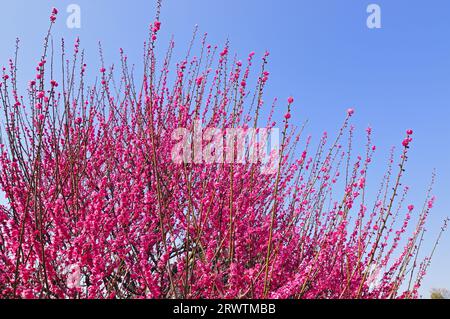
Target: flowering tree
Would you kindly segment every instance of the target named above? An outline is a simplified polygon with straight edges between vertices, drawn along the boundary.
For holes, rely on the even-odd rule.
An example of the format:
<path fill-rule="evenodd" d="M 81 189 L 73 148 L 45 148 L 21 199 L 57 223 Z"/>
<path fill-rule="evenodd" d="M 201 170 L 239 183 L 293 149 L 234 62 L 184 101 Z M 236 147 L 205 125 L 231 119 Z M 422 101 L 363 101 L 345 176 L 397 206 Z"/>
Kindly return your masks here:
<path fill-rule="evenodd" d="M 263 56 L 253 91 L 251 72 L 255 59 L 253 52 L 243 63 L 230 55 L 228 45 L 221 49 L 207 44 L 206 35 L 201 41 L 200 55 L 186 58 L 171 68 L 173 41 L 159 68 L 155 56 L 155 46 L 160 25 L 159 14 L 151 27 L 145 49 L 142 78 L 137 80 L 122 50 L 120 72 L 102 65 L 97 80 L 90 85 L 79 39 L 75 44 L 72 58 L 67 59 L 67 50 L 62 42 L 62 71 L 56 80 L 53 55 L 49 53 L 48 42 L 58 11 L 53 9 L 42 55 L 38 62 L 36 75 L 23 95 L 19 93 L 17 75 L 17 55 L 3 71 L 0 86 L 0 97 L 3 108 L 0 165 L 0 184 L 6 200 L 0 207 L 0 296 L 4 298 L 396 298 L 415 298 L 432 254 L 420 260 L 418 256 L 423 237 L 425 221 L 434 201 L 429 191 L 423 209 L 417 210 L 411 205 L 404 207 L 408 188 L 401 185 L 413 132 L 408 130 L 403 141 L 398 169 L 394 150 L 376 198 L 371 203 L 366 195 L 368 171 L 375 149 L 368 128 L 366 148 L 361 156 L 352 158 L 352 127 L 348 127 L 354 110 L 348 109 L 343 125 L 334 140 L 325 133 L 314 150 L 310 139 L 291 123 L 291 110 L 295 109 L 294 98 L 288 98 L 286 114 L 280 124 L 275 120 L 276 102 L 269 109 L 262 99 L 269 74 L 266 70 L 268 53 Z M 197 159 L 195 125 L 218 132 L 233 129 L 259 130 L 281 127 L 280 147 L 271 154 L 275 169 L 269 172 L 262 170 L 263 161 L 220 160 L 209 163 Z M 186 147 L 181 161 L 174 160 L 179 142 L 173 132 L 181 128 L 192 133 L 181 145 Z M 238 145 L 229 140 L 222 143 L 224 153 L 233 155 Z M 200 146 L 205 148 L 210 141 L 200 132 Z M 412 213 L 417 223 L 409 229 Z M 217 147 L 208 155 L 221 151 Z"/>

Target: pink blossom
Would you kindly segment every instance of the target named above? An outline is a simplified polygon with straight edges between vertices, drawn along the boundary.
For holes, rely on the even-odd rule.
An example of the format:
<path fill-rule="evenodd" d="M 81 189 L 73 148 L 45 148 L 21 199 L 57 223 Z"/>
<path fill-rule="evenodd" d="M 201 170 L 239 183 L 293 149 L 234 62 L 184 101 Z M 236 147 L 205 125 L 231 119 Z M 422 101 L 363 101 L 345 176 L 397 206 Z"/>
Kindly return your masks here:
<path fill-rule="evenodd" d="M 354 109 L 353 108 L 349 108 L 347 111 L 348 116 L 352 116 L 354 113 Z"/>
<path fill-rule="evenodd" d="M 408 137 L 409 138 L 405 138 L 402 143 L 402 144 L 404 147 L 408 147 L 411 142 L 412 142 L 412 138 Z"/>
<path fill-rule="evenodd" d="M 226 46 L 220 54 L 220 56 L 224 57 L 224 56 L 228 54 L 228 49 Z"/>
<path fill-rule="evenodd" d="M 153 32 L 155 32 L 155 33 L 159 31 L 161 26 L 161 22 L 159 21 L 155 21 L 154 24 Z"/>
<path fill-rule="evenodd" d="M 40 59 L 37 79 L 51 79 L 49 89 L 44 81 L 34 81 L 21 93 L 14 75 L 10 80 L 15 85 L 3 85 L 0 100 L 3 143 L 0 154 L 0 186 L 6 199 L 0 203 L 0 298 L 87 299 L 119 298 L 244 299 L 250 298 L 367 299 L 415 298 L 430 261 L 418 255 L 416 247 L 435 199 L 431 197 L 415 225 L 409 227 L 414 206 L 409 204 L 405 217 L 401 214 L 405 205 L 400 188 L 406 171 L 407 149 L 401 149 L 403 158 L 399 160 L 394 151 L 388 161 L 387 181 L 381 185 L 368 178 L 374 153 L 369 129 L 365 146 L 352 142 L 355 131 L 350 123 L 354 111 L 350 108 L 337 134 L 325 133 L 317 139 L 306 137 L 289 124 L 293 96 L 287 99 L 289 106 L 280 124 L 275 101 L 270 108 L 263 100 L 268 73 L 265 69 L 268 53 L 259 61 L 261 73 L 253 73 L 251 52 L 245 67 L 237 60 L 227 62 L 228 44 L 219 55 L 208 50 L 208 68 L 203 69 L 198 58 L 186 58 L 177 64 L 161 60 L 156 43 L 146 44 L 144 56 L 146 71 L 141 77 L 135 76 L 121 51 L 120 70 L 100 68 L 102 86 L 84 73 L 86 66 L 77 55 L 65 62 L 60 55 L 46 68 L 45 58 Z M 240 160 L 239 155 L 252 148 L 265 150 L 265 145 L 232 145 L 221 134 L 228 129 L 248 131 L 256 126 L 259 133 L 272 128 L 280 128 L 280 146 L 271 151 L 266 162 L 261 158 Z M 202 139 L 209 128 L 219 133 L 219 141 L 224 141 L 222 155 L 219 146 L 210 153 L 218 158 L 212 163 L 205 161 L 207 141 Z M 76 66 L 58 79 L 58 71 L 67 64 Z M 401 275 L 404 269 L 412 269 L 417 262 L 421 266 L 406 277 Z M 160 30 L 160 22 L 153 22 L 153 34 Z M 409 146 L 412 133 L 408 129 L 405 146 Z M 76 55 L 80 47 L 78 38 L 74 45 Z M 371 196 L 381 188 L 380 196 Z M 257 83 L 258 88 L 250 87 L 249 83 Z M 55 19 L 58 10 L 52 10 Z"/>

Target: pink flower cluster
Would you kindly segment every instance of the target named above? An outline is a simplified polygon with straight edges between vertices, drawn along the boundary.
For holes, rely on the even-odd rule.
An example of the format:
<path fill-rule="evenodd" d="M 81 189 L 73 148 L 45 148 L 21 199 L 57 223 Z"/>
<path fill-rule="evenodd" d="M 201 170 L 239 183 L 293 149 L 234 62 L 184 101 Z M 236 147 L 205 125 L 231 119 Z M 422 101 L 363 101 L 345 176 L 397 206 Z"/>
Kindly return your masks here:
<path fill-rule="evenodd" d="M 78 53 L 79 41 L 75 44 L 75 56 L 64 77 L 48 82 L 52 69 L 46 69 L 47 49 L 39 61 L 38 76 L 29 83 L 27 100 L 16 91 L 16 65 L 10 62 L 10 70 L 4 69 L 0 98 L 4 111 L 1 119 L 2 141 L 0 159 L 0 185 L 6 199 L 0 207 L 0 298 L 406 298 L 415 298 L 430 259 L 417 260 L 426 218 L 434 200 L 429 194 L 424 208 L 416 212 L 412 205 L 404 208 L 407 188 L 401 187 L 412 131 L 408 131 L 397 171 L 393 156 L 376 197 L 370 202 L 366 192 L 372 182 L 367 172 L 375 150 L 371 138 L 371 130 L 367 129 L 367 146 L 357 158 L 350 156 L 351 144 L 344 136 L 354 134 L 349 122 L 354 110 L 350 108 L 336 139 L 324 134 L 314 151 L 310 138 L 290 124 L 294 99 L 290 96 L 284 119 L 277 118 L 279 106 L 266 104 L 263 99 L 269 73 L 265 70 L 268 54 L 264 55 L 254 93 L 248 89 L 254 56 L 251 52 L 245 64 L 230 55 L 228 46 L 219 51 L 202 39 L 200 54 L 177 63 L 174 75 L 170 70 L 173 42 L 163 61 L 157 63 L 154 42 L 161 25 L 157 20 L 149 31 L 150 40 L 145 47 L 143 77 L 135 78 L 125 55 L 121 50 L 121 71 L 117 73 L 100 68 L 101 86 L 95 81 L 87 87 L 86 64 Z M 179 127 L 192 129 L 198 119 L 205 128 L 272 127 L 282 124 L 279 170 L 273 175 L 260 174 L 260 163 L 176 164 L 170 159 L 173 146 L 172 132 Z M 52 22 L 58 12 L 54 8 Z M 418 223 L 411 227 L 411 218 Z"/>

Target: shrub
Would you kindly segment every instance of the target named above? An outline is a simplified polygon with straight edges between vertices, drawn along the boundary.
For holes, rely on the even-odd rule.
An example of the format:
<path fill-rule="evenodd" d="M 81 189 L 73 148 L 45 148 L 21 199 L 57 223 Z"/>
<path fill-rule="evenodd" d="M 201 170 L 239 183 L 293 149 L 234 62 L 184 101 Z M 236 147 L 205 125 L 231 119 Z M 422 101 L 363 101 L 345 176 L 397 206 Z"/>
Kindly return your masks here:
<path fill-rule="evenodd" d="M 24 97 L 19 94 L 17 78 L 17 54 L 3 70 L 0 93 L 3 109 L 0 184 L 7 200 L 0 208 L 0 296 L 4 298 L 396 298 L 414 298 L 431 258 L 417 259 L 423 238 L 425 221 L 435 199 L 428 193 L 425 208 L 404 207 L 408 189 L 401 185 L 413 133 L 409 129 L 404 138 L 398 169 L 393 153 L 376 199 L 371 205 L 366 195 L 368 169 L 375 150 L 369 128 L 364 156 L 352 157 L 351 138 L 354 130 L 348 126 L 354 111 L 349 109 L 335 140 L 324 133 L 316 149 L 291 122 L 290 114 L 295 111 L 295 101 L 290 97 L 282 124 L 275 119 L 280 110 L 276 103 L 268 108 L 262 99 L 269 75 L 266 69 L 268 53 L 264 54 L 254 90 L 249 89 L 255 56 L 252 52 L 243 63 L 232 57 L 227 44 L 222 50 L 207 44 L 206 36 L 202 39 L 200 55 L 177 63 L 173 77 L 170 66 L 174 45 L 172 41 L 160 68 L 156 66 L 155 47 L 160 26 L 159 18 L 152 24 L 145 47 L 143 77 L 135 77 L 122 50 L 119 80 L 113 67 L 101 66 L 97 81 L 90 82 L 79 40 L 75 43 L 73 57 L 64 64 L 58 80 L 54 80 L 56 60 L 48 51 L 49 37 L 58 12 L 54 9 L 43 53 L 38 63 L 36 77 L 30 82 Z M 227 162 L 210 164 L 194 161 L 195 151 L 189 153 L 192 161 L 173 162 L 174 130 L 184 128 L 192 133 L 197 120 L 206 128 L 270 129 L 281 125 L 281 141 L 274 172 L 265 175 L 261 170 L 262 162 L 243 163 Z M 417 224 L 406 234 L 412 213 L 417 215 Z M 66 60 L 67 50 L 62 43 L 62 61 Z M 227 152 L 233 146 L 225 144 Z"/>

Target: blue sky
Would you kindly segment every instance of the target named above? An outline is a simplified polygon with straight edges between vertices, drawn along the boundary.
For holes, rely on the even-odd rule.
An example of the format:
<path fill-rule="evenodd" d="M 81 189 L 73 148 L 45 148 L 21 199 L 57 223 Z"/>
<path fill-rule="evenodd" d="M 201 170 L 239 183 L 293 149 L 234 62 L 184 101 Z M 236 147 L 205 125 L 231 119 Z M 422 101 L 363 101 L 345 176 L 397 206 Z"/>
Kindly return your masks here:
<path fill-rule="evenodd" d="M 433 169 L 437 171 L 437 181 L 434 192 L 437 197 L 437 204 L 430 218 L 429 235 L 436 234 L 444 217 L 450 215 L 450 144 L 449 140 L 450 98 L 450 43 L 447 39 L 450 28 L 450 2 L 446 0 L 413 1 L 405 0 L 296 0 L 284 1 L 266 0 L 164 0 L 162 14 L 161 53 L 173 33 L 177 52 L 184 54 L 194 27 L 197 23 L 201 32 L 208 32 L 210 42 L 221 45 L 229 38 L 233 50 L 244 59 L 251 50 L 261 54 L 267 49 L 271 52 L 268 69 L 271 74 L 267 92 L 267 101 L 276 96 L 284 101 L 290 94 L 297 100 L 292 119 L 300 123 L 309 119 L 307 131 L 318 138 L 323 131 L 334 132 L 341 123 L 348 107 L 355 107 L 356 113 L 353 122 L 359 135 L 363 137 L 365 126 L 372 125 L 378 150 L 373 170 L 382 172 L 390 146 L 400 145 L 406 129 L 414 129 L 414 141 L 405 181 L 412 189 L 409 200 L 420 207 Z M 69 47 L 79 34 L 88 57 L 88 64 L 98 66 L 97 42 L 101 39 L 107 62 L 117 61 L 119 48 L 123 47 L 128 52 L 131 61 L 139 63 L 148 26 L 154 17 L 154 0 L 115 1 L 99 0 L 3 0 L 0 6 L 2 14 L 0 21 L 0 65 L 6 65 L 8 58 L 12 56 L 16 36 L 21 39 L 20 71 L 24 83 L 32 76 L 47 26 L 50 7 L 57 6 L 60 12 L 54 35 L 55 47 L 63 35 Z M 421 290 L 427 296 L 431 287 L 450 287 L 450 236 L 446 232 Z M 65 26 L 66 8 L 71 2 L 81 6 L 81 29 L 69 29 Z M 371 2 L 381 6 L 382 29 L 368 29 L 366 8 Z"/>

